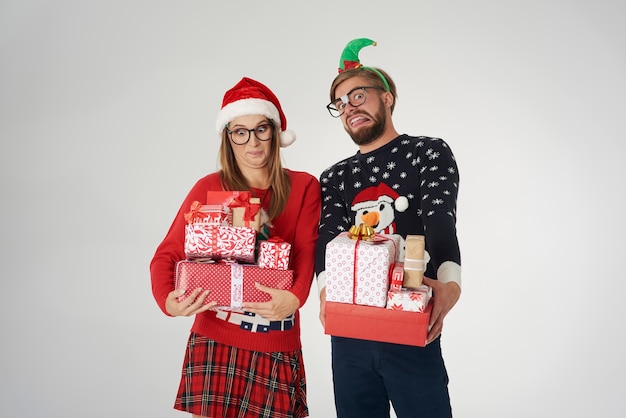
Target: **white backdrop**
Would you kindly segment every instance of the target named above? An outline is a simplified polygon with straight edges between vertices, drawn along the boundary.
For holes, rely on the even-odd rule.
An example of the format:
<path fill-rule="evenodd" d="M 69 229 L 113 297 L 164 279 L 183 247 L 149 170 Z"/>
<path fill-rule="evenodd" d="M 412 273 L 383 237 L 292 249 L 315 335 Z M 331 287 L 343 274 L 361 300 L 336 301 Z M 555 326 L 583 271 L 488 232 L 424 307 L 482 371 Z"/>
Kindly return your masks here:
<path fill-rule="evenodd" d="M 391 1 L 295 2 L 122 0 L 2 0 L 0 7 L 0 156 L 2 211 L 0 218 L 3 300 L 1 305 L 0 412 L 1 417 L 186 417 L 172 408 L 191 318 L 166 318 L 151 296 L 148 264 L 186 192 L 198 178 L 216 169 L 218 143 L 213 124 L 224 92 L 245 75 L 263 81 L 278 94 L 298 141 L 283 152 L 285 166 L 319 175 L 324 168 L 356 150 L 350 139 L 324 109 L 344 44 L 354 37 L 369 37 L 379 43 L 360 52 L 362 62 L 387 69 L 400 88 L 395 120 L 399 132 L 446 138 L 457 158 L 461 174 L 458 227 L 463 259 L 464 290 L 460 301 L 448 317 L 442 342 L 449 373 L 453 408 L 456 417 L 621 417 L 625 415 L 624 299 L 623 238 L 626 233 L 623 196 L 626 89 L 625 5 L 618 1 Z M 303 309 L 303 339 L 311 418 L 333 418 L 329 340 L 318 321 L 316 288 Z"/>

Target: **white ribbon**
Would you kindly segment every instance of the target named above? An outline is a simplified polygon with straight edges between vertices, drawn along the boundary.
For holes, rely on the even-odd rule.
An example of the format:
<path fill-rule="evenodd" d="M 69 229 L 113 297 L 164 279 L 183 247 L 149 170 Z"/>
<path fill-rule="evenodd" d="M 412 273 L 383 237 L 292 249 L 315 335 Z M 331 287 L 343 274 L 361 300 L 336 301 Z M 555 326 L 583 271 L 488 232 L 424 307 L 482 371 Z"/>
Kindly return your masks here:
<path fill-rule="evenodd" d="M 243 301 L 243 269 L 242 265 L 235 263 L 231 264 L 231 308 L 241 308 Z"/>

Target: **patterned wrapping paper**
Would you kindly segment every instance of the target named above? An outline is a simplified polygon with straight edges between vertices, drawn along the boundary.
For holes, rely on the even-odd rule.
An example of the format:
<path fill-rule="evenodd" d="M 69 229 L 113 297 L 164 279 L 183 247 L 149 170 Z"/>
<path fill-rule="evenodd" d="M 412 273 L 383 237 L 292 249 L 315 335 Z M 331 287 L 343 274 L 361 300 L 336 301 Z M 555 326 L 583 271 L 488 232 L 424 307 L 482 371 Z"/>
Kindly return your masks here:
<path fill-rule="evenodd" d="M 197 258 L 230 259 L 254 264 L 255 258 L 256 232 L 254 229 L 245 227 L 217 226 L 204 223 L 192 223 L 185 226 L 185 231 L 184 250 L 187 257 L 191 259 Z"/>
<path fill-rule="evenodd" d="M 184 214 L 185 220 L 189 223 L 199 223 L 218 226 L 223 225 L 229 225 L 229 219 L 222 206 L 214 204 L 210 205 L 204 205 L 197 201 L 191 203 L 190 211 Z"/>
<path fill-rule="evenodd" d="M 285 270 L 289 268 L 291 244 L 279 238 L 274 237 L 264 241 L 260 241 L 257 262 L 260 268 L 269 268 Z"/>
<path fill-rule="evenodd" d="M 389 290 L 388 292 L 387 309 L 412 312 L 424 312 L 430 300 L 431 290 L 428 286 L 424 285 L 417 289 L 411 289 Z"/>
<path fill-rule="evenodd" d="M 396 262 L 391 272 L 390 285 L 389 290 L 398 290 L 402 289 L 404 277 L 404 262 Z"/>
<path fill-rule="evenodd" d="M 184 299 L 197 288 L 209 289 L 210 292 L 204 303 L 216 301 L 221 309 L 240 309 L 243 302 L 266 302 L 272 299 L 268 294 L 255 288 L 255 281 L 272 288 L 289 289 L 293 286 L 293 270 L 264 269 L 254 265 L 246 265 L 235 263 L 207 263 L 184 260 L 177 263 L 175 275 L 175 289 L 183 288 L 187 291 L 180 297 L 179 301 Z"/>
<path fill-rule="evenodd" d="M 351 239 L 349 233 L 341 233 L 327 244 L 325 265 L 326 275 L 326 301 L 380 307 L 386 307 L 387 293 L 389 286 L 390 274 L 397 256 L 402 238 L 399 234 L 378 235 L 376 240 L 372 241 Z"/>

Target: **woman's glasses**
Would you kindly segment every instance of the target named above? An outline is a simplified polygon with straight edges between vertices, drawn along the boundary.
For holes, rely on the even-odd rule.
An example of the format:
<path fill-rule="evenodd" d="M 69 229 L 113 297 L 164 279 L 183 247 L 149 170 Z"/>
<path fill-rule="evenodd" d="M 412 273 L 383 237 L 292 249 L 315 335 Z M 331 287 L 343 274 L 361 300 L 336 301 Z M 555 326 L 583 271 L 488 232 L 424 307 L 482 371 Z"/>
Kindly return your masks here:
<path fill-rule="evenodd" d="M 232 130 L 226 130 L 232 142 L 238 145 L 242 145 L 246 144 L 249 140 L 252 132 L 254 132 L 256 137 L 259 141 L 267 141 L 271 139 L 273 135 L 273 125 L 265 123 L 260 125 L 253 129 L 249 129 L 241 127 L 238 127 Z"/>

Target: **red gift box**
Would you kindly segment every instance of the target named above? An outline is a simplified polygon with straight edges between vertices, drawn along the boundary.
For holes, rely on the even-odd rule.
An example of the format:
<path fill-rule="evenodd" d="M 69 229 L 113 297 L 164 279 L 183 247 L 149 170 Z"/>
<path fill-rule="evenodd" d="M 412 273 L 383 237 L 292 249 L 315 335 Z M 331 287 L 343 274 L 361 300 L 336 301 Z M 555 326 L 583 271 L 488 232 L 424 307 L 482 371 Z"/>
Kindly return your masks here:
<path fill-rule="evenodd" d="M 289 259 L 291 247 L 291 244 L 277 237 L 273 237 L 259 243 L 259 251 L 257 263 L 258 263 L 259 267 L 286 270 L 289 266 Z"/>
<path fill-rule="evenodd" d="M 204 303 L 217 301 L 220 308 L 239 309 L 243 302 L 266 302 L 271 300 L 270 295 L 256 288 L 255 282 L 274 288 L 283 289 L 290 289 L 293 283 L 293 270 L 283 270 L 263 269 L 255 265 L 246 265 L 235 263 L 207 263 L 185 260 L 177 262 L 175 276 L 175 289 L 183 288 L 187 291 L 179 297 L 179 301 L 185 299 L 197 288 L 210 291 Z"/>
<path fill-rule="evenodd" d="M 424 347 L 428 331 L 428 326 L 432 305 L 428 304 L 424 313 L 391 310 L 383 308 L 334 302 L 325 302 L 325 334 L 338 336 Z"/>
<path fill-rule="evenodd" d="M 401 290 L 403 285 L 404 269 L 404 262 L 396 262 L 393 268 L 391 273 L 390 284 L 390 290 Z"/>
<path fill-rule="evenodd" d="M 219 226 L 203 223 L 192 223 L 185 226 L 184 252 L 189 259 L 200 258 L 225 259 L 231 259 L 243 262 L 254 263 L 255 257 L 256 231 L 253 228 L 225 226 Z"/>

